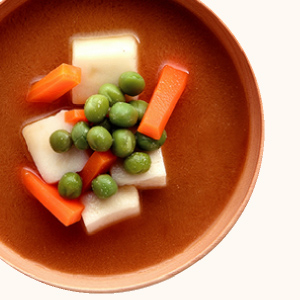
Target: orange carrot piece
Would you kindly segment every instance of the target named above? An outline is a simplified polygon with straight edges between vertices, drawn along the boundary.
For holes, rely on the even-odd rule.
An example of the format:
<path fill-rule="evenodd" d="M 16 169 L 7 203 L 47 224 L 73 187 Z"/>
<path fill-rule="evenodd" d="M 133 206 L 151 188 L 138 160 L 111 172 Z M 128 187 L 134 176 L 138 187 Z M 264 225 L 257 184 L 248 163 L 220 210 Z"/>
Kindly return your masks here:
<path fill-rule="evenodd" d="M 71 109 L 73 110 L 66 111 L 65 114 L 65 122 L 72 124 L 75 124 L 80 121 L 88 122 L 88 120 L 85 115 L 84 110 L 85 109 Z"/>
<path fill-rule="evenodd" d="M 84 206 L 79 199 L 67 200 L 60 196 L 56 187 L 48 184 L 42 180 L 39 176 L 34 173 L 26 168 L 22 168 L 21 173 L 22 180 L 24 185 L 32 195 L 58 219 L 62 223 L 66 226 L 68 226 L 79 221 L 80 221 L 82 212 L 84 208 Z"/>
<path fill-rule="evenodd" d="M 150 137 L 157 140 L 160 138 L 167 123 L 177 103 L 185 88 L 187 81 L 188 73 L 178 69 L 176 69 L 166 64 L 163 69 L 159 78 L 158 83 L 150 100 L 148 107 L 142 119 L 137 131 Z"/>
<path fill-rule="evenodd" d="M 112 164 L 116 161 L 117 157 L 109 150 L 105 152 L 98 152 L 96 151 L 91 155 L 89 159 L 80 173 L 81 179 L 82 177 L 83 187 L 83 191 L 86 191 L 90 186 L 92 181 L 98 174 L 102 174 L 107 172 Z"/>
<path fill-rule="evenodd" d="M 40 80 L 32 85 L 27 96 L 27 102 L 45 102 L 50 103 L 56 100 L 81 82 L 81 69 L 77 67 L 63 63 Z"/>

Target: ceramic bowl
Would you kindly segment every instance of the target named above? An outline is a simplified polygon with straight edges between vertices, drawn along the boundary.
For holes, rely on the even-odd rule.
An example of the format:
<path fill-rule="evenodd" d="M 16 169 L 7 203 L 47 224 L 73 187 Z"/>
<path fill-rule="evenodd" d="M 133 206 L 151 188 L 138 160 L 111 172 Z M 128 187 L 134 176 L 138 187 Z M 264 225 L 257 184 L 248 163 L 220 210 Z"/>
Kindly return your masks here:
<path fill-rule="evenodd" d="M 264 127 L 262 104 L 258 86 L 251 66 L 243 50 L 234 36 L 217 16 L 200 1 L 192 0 L 174 0 L 174 4 L 190 11 L 199 22 L 210 30 L 218 42 L 225 50 L 227 56 L 232 62 L 236 69 L 236 73 L 243 88 L 248 109 L 249 127 L 248 141 L 243 168 L 237 183 L 226 204 L 220 213 L 204 233 L 198 236 L 186 247 L 172 258 L 159 262 L 154 265 L 127 273 L 97 276 L 81 274 L 72 274 L 51 269 L 41 264 L 22 257 L 4 242 L 0 240 L 0 256 L 5 262 L 21 272 L 35 279 L 50 285 L 72 290 L 86 292 L 117 292 L 139 288 L 151 285 L 169 278 L 182 271 L 198 261 L 211 251 L 224 237 L 237 221 L 247 204 L 257 180 L 261 163 L 263 149 Z M 7 0 L 0 3 L 0 22 L 13 11 L 27 0 Z"/>

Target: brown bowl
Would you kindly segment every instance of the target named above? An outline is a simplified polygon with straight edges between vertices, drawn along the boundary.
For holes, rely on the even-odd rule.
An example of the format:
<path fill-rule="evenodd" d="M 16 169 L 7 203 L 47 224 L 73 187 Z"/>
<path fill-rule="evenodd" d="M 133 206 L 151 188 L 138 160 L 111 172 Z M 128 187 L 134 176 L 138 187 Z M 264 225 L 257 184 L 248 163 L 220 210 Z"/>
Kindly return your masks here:
<path fill-rule="evenodd" d="M 94 273 L 90 272 L 75 273 L 66 269 L 59 269 L 59 263 L 52 268 L 41 260 L 35 260 L 22 253 L 22 246 L 17 247 L 12 239 L 18 244 L 22 237 L 16 233 L 12 238 L 8 232 L 0 234 L 0 257 L 7 263 L 28 276 L 50 285 L 72 290 L 88 292 L 118 292 L 147 286 L 169 278 L 198 261 L 215 247 L 231 229 L 243 211 L 250 197 L 257 179 L 262 158 L 264 130 L 262 105 L 256 79 L 245 54 L 234 36 L 214 13 L 199 1 L 193 0 L 174 0 L 157 2 L 141 1 L 146 8 L 140 7 L 141 11 L 161 6 L 163 10 L 171 7 L 177 13 L 183 11 L 181 22 L 189 34 L 190 30 L 186 16 L 191 16 L 192 29 L 198 32 L 201 50 L 194 49 L 191 42 L 186 50 L 186 57 L 199 50 L 199 59 L 206 67 L 206 72 L 199 73 L 200 65 L 191 67 L 190 78 L 194 91 L 189 89 L 183 97 L 189 101 L 195 93 L 199 94 L 202 89 L 201 97 L 210 103 L 203 102 L 199 105 L 189 102 L 191 106 L 191 121 L 195 123 L 192 135 L 202 143 L 199 147 L 203 150 L 192 165 L 197 166 L 185 175 L 196 175 L 201 188 L 197 189 L 195 184 L 190 187 L 173 178 L 168 182 L 179 190 L 191 188 L 193 196 L 192 205 L 199 202 L 203 203 L 199 214 L 184 214 L 185 208 L 181 212 L 170 210 L 170 219 L 174 214 L 174 228 L 180 223 L 183 231 L 172 231 L 175 246 L 177 240 L 184 240 L 183 244 L 172 249 L 172 243 L 166 244 L 165 248 L 166 256 L 161 259 L 153 260 L 147 264 L 147 257 L 136 267 L 126 268 L 126 262 L 124 269 L 119 272 Z M 13 26 L 27 19 L 22 15 L 22 11 L 30 1 L 22 0 L 6 0 L 0 4 L 0 38 L 2 37 L 1 26 Z M 176 107 L 174 119 L 180 119 L 181 124 L 190 129 L 189 116 L 182 116 L 179 111 L 187 109 L 184 105 Z M 174 160 L 182 158 L 183 154 L 179 152 L 167 157 L 171 146 L 166 146 L 166 163 L 171 167 Z M 170 143 L 173 147 L 182 132 L 174 128 L 170 120 L 169 129 L 172 137 Z M 162 239 L 155 241 L 154 236 L 158 234 L 158 230 L 149 239 L 153 246 L 159 248 Z M 22 76 L 22 67 L 18 62 L 19 72 L 14 76 L 18 81 Z M 215 194 L 211 201 L 219 200 L 213 205 L 208 199 L 212 190 Z M 138 224 L 138 220 L 124 226 L 129 229 Z M 214 162 L 221 160 L 223 168 L 218 169 Z M 199 120 L 193 115 L 192 110 L 200 111 Z M 187 231 L 192 233 L 185 239 L 181 236 Z M 163 216 L 158 215 L 157 222 L 163 222 Z M 191 155 L 194 150 L 190 147 L 186 148 Z M 50 17 L 45 13 L 45 20 L 51 21 Z M 146 196 L 148 203 L 143 207 L 144 211 L 150 205 Z M 168 22 L 172 22 L 172 12 L 170 14 Z M 28 16 L 28 22 L 32 22 L 33 17 Z M 225 164 L 227 158 L 231 159 L 231 163 Z M 22 38 L 22 31 L 15 38 Z M 117 227 L 109 233 L 115 234 Z M 8 117 L 1 114 L 1 120 Z M 185 172 L 180 166 L 178 172 Z M 171 234 L 166 230 L 166 238 Z M 160 22 L 153 14 L 156 23 Z M 223 128 L 228 125 L 228 132 Z M 29 80 L 24 73 L 25 81 Z M 2 83 L 0 73 L 0 89 Z M 236 149 L 232 145 L 240 145 Z M 35 61 L 34 55 L 30 60 Z M 121 4 L 117 0 L 113 3 Z M 213 170 L 210 174 L 210 165 Z M 14 48 L 8 50 L 14 52 Z M 179 44 L 183 41 L 178 39 Z M 158 43 L 153 45 L 158 47 Z M 183 61 L 184 56 L 180 56 Z"/>

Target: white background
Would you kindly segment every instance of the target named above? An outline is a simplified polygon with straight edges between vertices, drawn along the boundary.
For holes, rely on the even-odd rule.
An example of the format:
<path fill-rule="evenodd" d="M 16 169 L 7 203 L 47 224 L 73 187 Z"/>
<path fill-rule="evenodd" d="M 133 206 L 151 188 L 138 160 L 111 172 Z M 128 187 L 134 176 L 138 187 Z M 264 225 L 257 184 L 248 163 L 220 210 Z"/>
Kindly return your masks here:
<path fill-rule="evenodd" d="M 204 258 L 188 269 L 168 280 L 150 287 L 134 291 L 116 294 L 85 294 L 67 291 L 45 285 L 27 277 L 0 261 L 0 295 L 19 296 L 29 296 L 33 299 L 44 299 L 44 297 L 56 299 L 155 299 L 179 297 L 189 299 L 290 299 L 300 299 L 300 201 L 299 192 L 300 172 L 300 100 L 299 96 L 300 76 L 300 19 L 299 15 L 300 9 L 299 0 L 206 0 L 202 1 L 217 14 L 234 34 L 245 51 L 255 72 L 261 92 L 264 107 L 266 131 L 264 157 L 258 181 L 249 203 L 238 222 L 222 242 Z"/>

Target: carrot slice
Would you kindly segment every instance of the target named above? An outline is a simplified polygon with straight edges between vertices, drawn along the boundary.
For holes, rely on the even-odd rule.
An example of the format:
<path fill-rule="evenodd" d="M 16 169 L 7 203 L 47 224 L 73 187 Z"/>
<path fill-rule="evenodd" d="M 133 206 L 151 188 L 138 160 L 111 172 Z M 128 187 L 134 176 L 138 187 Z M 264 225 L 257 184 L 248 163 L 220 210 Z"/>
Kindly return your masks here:
<path fill-rule="evenodd" d="M 105 152 L 98 152 L 96 151 L 91 155 L 89 159 L 80 173 L 81 179 L 82 177 L 83 187 L 83 191 L 86 191 L 90 186 L 92 181 L 98 174 L 105 173 L 109 170 L 110 166 L 116 161 L 117 157 L 109 150 Z"/>
<path fill-rule="evenodd" d="M 40 80 L 32 85 L 27 96 L 27 102 L 45 102 L 50 103 L 56 100 L 81 82 L 81 69 L 77 67 L 63 63 Z"/>
<path fill-rule="evenodd" d="M 65 112 L 65 122 L 72 124 L 75 124 L 80 121 L 88 122 L 88 120 L 85 115 L 84 110 L 85 109 L 74 109 Z"/>
<path fill-rule="evenodd" d="M 22 181 L 24 185 L 32 195 L 58 219 L 62 223 L 66 226 L 68 226 L 79 221 L 81 218 L 81 214 L 84 208 L 84 206 L 79 199 L 67 200 L 63 198 L 59 195 L 58 190 L 55 186 L 47 184 L 37 175 L 31 171 L 26 168 L 22 168 L 21 173 Z"/>
<path fill-rule="evenodd" d="M 138 132 L 139 132 L 157 140 L 160 138 L 167 123 L 177 103 L 185 88 L 187 81 L 188 73 L 178 69 L 176 69 L 166 64 L 163 69 L 159 78 L 158 83 L 150 100 L 148 107 L 144 115 L 138 128 Z"/>

